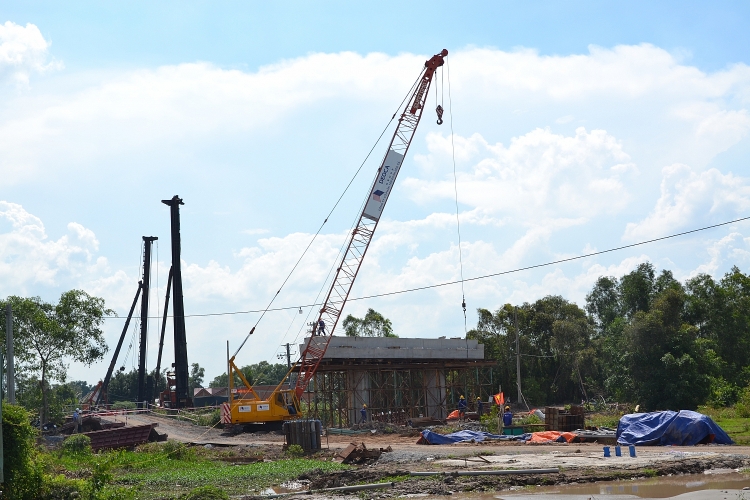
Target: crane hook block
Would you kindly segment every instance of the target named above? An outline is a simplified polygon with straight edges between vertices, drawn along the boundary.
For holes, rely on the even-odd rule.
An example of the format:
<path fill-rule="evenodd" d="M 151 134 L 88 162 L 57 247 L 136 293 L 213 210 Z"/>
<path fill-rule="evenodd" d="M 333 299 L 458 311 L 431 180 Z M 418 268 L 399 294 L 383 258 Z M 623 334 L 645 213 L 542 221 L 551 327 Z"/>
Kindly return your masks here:
<path fill-rule="evenodd" d="M 444 111 L 443 107 L 439 104 L 436 108 L 437 117 L 437 122 L 438 126 L 443 124 L 443 120 L 442 118 Z"/>

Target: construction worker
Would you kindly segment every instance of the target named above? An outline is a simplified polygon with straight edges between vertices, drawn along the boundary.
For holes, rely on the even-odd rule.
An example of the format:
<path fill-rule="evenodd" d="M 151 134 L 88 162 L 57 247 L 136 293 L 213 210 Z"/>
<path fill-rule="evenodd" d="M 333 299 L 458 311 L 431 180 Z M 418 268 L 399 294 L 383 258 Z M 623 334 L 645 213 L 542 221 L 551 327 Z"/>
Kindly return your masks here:
<path fill-rule="evenodd" d="M 325 335 L 325 322 L 321 319 L 320 321 L 319 319 L 317 333 L 319 335 Z"/>
<path fill-rule="evenodd" d="M 465 417 L 465 413 L 467 408 L 467 403 L 463 395 L 460 395 L 460 398 L 458 403 L 459 421 L 463 419 Z"/>
<path fill-rule="evenodd" d="M 505 411 L 503 414 L 503 426 L 505 427 L 510 426 L 512 425 L 513 415 L 511 411 L 509 406 L 505 406 Z"/>
<path fill-rule="evenodd" d="M 363 424 L 367 422 L 367 405 L 365 404 L 364 403 L 360 411 L 361 415 L 361 423 Z"/>
<path fill-rule="evenodd" d="M 483 415 L 484 411 L 484 406 L 481 397 L 477 397 L 477 413 L 480 420 Z"/>
<path fill-rule="evenodd" d="M 72 416 L 72 420 L 74 424 L 74 433 L 80 433 L 82 429 L 82 416 L 79 408 L 75 408 L 77 409 L 74 411 Z"/>

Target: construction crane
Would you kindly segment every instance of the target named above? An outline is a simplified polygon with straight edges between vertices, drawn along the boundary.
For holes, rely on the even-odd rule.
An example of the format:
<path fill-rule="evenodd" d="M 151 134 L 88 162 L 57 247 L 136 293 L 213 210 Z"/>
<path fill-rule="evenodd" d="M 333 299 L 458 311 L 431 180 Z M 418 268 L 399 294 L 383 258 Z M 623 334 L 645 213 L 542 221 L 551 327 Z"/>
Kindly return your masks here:
<path fill-rule="evenodd" d="M 424 111 L 429 90 L 436 70 L 443 65 L 448 52 L 444 49 L 426 61 L 415 88 L 406 103 L 383 160 L 368 194 L 357 224 L 353 230 L 325 300 L 312 329 L 311 335 L 300 355 L 300 359 L 278 386 L 266 397 L 260 396 L 235 364 L 235 358 L 240 349 L 228 361 L 229 402 L 222 406 L 222 423 L 232 425 L 262 425 L 266 428 L 279 428 L 284 421 L 298 418 L 301 414 L 300 400 L 309 383 L 313 378 L 325 354 L 375 231 Z M 293 371 L 299 372 L 293 389 L 281 389 Z M 438 124 L 442 123 L 443 108 L 437 106 Z M 235 374 L 245 387 L 234 388 Z M 255 331 L 253 327 L 248 337 Z"/>

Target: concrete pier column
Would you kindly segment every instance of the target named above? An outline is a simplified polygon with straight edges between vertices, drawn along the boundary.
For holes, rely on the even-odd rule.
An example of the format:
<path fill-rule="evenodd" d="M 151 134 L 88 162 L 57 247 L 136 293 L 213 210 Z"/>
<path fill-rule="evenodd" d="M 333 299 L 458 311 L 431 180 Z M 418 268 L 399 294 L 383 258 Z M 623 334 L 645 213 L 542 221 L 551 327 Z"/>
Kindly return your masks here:
<path fill-rule="evenodd" d="M 427 415 L 441 420 L 447 418 L 446 397 L 446 390 L 445 373 L 439 369 L 428 369 L 424 371 L 425 381 L 426 402 L 427 410 Z"/>
<path fill-rule="evenodd" d="M 370 385 L 369 372 L 365 371 L 349 371 L 347 374 L 346 386 L 348 397 L 348 416 L 350 424 L 359 423 L 361 419 L 360 410 L 364 404 L 368 405 L 368 410 L 370 406 Z M 368 421 L 372 419 L 368 411 Z"/>

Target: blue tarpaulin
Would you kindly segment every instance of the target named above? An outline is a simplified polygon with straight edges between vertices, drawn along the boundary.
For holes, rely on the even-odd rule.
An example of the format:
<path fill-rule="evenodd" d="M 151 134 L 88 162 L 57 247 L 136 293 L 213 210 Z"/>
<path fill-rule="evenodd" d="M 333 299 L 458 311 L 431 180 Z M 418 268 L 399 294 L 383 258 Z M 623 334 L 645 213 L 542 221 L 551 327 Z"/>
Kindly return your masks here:
<path fill-rule="evenodd" d="M 513 440 L 521 436 L 498 435 L 482 432 L 468 430 L 464 430 L 445 435 L 438 434 L 428 430 L 422 430 L 422 438 L 429 444 L 437 445 L 440 444 L 451 444 L 470 441 L 481 442 L 486 439 L 509 440 Z"/>
<path fill-rule="evenodd" d="M 619 422 L 616 435 L 618 444 L 629 445 L 668 445 L 689 446 L 706 443 L 725 444 L 734 444 L 730 437 L 708 416 L 688 410 L 682 410 L 678 412 L 669 411 L 629 414 L 622 417 Z"/>

